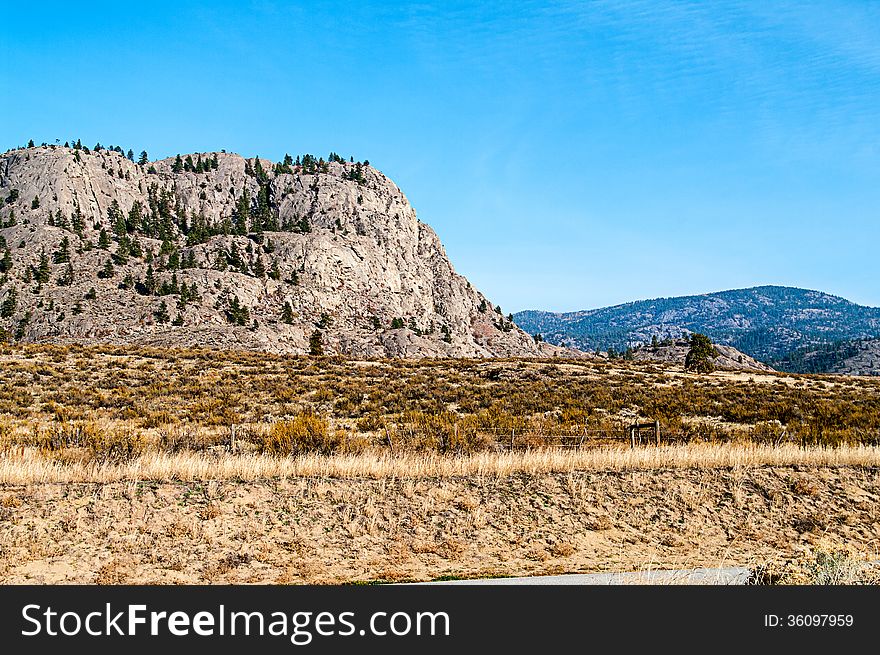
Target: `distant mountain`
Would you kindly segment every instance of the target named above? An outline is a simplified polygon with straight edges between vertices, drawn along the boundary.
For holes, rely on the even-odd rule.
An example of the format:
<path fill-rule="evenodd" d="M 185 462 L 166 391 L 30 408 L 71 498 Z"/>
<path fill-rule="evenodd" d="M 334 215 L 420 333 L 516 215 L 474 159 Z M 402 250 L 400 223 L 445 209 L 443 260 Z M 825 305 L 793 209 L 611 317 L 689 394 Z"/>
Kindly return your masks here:
<path fill-rule="evenodd" d="M 800 349 L 773 363 L 783 370 L 801 373 L 835 373 L 851 375 L 880 375 L 880 339 L 866 340 L 843 341 Z"/>
<path fill-rule="evenodd" d="M 542 335 L 547 342 L 589 350 L 621 349 L 651 342 L 654 335 L 659 340 L 680 338 L 684 333 L 698 332 L 705 333 L 718 343 L 732 346 L 758 360 L 785 369 L 786 365 L 793 367 L 808 353 L 836 343 L 866 340 L 880 337 L 880 308 L 864 307 L 839 297 L 817 291 L 777 286 L 763 286 L 699 295 L 639 301 L 600 309 L 563 313 L 524 310 L 514 315 L 515 322 L 527 332 Z"/>

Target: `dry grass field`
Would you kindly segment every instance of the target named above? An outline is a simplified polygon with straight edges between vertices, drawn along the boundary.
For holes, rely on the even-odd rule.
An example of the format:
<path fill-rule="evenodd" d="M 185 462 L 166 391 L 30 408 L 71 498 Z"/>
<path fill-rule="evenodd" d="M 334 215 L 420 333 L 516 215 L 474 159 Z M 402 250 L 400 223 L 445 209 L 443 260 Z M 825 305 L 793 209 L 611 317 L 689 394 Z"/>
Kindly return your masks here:
<path fill-rule="evenodd" d="M 328 583 L 732 565 L 779 568 L 819 553 L 848 553 L 847 562 L 880 558 L 880 379 L 719 372 L 701 376 L 644 364 L 557 360 L 350 361 L 339 358 L 279 357 L 257 353 L 67 346 L 0 346 L 0 580 L 7 582 L 307 582 Z M 621 438 L 627 424 L 660 420 L 664 444 L 632 449 Z M 580 448 L 555 448 L 561 434 Z"/>

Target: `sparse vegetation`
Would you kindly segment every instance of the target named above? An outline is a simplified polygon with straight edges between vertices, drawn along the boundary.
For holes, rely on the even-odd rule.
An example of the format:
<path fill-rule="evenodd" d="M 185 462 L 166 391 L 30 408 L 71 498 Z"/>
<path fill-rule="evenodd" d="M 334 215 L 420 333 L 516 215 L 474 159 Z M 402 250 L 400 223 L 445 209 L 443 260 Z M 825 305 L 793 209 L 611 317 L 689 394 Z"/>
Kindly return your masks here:
<path fill-rule="evenodd" d="M 626 426 L 634 422 L 660 420 L 665 444 L 711 443 L 768 447 L 880 446 L 880 381 L 872 379 L 717 372 L 708 377 L 631 363 L 546 360 L 377 360 L 359 362 L 336 357 L 277 356 L 263 353 L 175 350 L 104 346 L 5 345 L 0 352 L 0 419 L 10 427 L 11 443 L 18 443 L 36 427 L 62 422 L 96 422 L 112 426 L 128 424 L 152 444 L 154 430 L 186 424 L 195 436 L 219 434 L 234 424 L 248 426 L 238 440 L 260 451 L 273 424 L 307 413 L 327 422 L 330 435 L 342 430 L 347 441 L 363 440 L 368 447 L 395 452 L 474 453 L 563 446 L 583 450 L 626 444 Z M 168 307 L 160 303 L 155 320 L 172 322 Z M 14 312 L 14 292 L 11 287 L 3 304 L 5 312 Z M 324 338 L 317 329 L 311 345 L 316 351 Z M 205 439 L 194 436 L 191 448 L 198 451 Z"/>

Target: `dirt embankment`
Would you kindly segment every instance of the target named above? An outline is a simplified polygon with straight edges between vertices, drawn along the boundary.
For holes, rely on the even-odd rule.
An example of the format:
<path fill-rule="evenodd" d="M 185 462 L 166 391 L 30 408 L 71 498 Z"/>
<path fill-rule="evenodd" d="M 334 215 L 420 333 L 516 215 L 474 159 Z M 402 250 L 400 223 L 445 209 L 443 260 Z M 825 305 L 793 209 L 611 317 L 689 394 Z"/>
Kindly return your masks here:
<path fill-rule="evenodd" d="M 380 580 L 427 580 L 445 576 L 517 575 L 754 564 L 795 557 L 819 547 L 845 547 L 877 560 L 880 542 L 880 469 L 869 467 L 758 467 L 746 468 L 557 473 L 437 479 L 294 479 L 260 482 L 57 484 L 0 487 L 0 581 L 7 583 L 335 583 Z"/>

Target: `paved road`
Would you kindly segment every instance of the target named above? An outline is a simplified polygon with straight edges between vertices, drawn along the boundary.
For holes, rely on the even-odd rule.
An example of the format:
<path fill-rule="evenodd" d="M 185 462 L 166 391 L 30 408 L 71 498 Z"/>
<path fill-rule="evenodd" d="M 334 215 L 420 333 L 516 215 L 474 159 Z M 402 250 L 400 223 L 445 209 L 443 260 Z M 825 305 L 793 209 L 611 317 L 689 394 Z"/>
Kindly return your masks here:
<path fill-rule="evenodd" d="M 646 584 L 683 585 L 744 585 L 749 578 L 750 570 L 742 567 L 730 567 L 728 568 L 703 568 L 688 570 L 654 571 L 563 575 L 547 576 L 474 579 L 431 582 L 422 584 L 487 585 L 631 585 Z"/>

